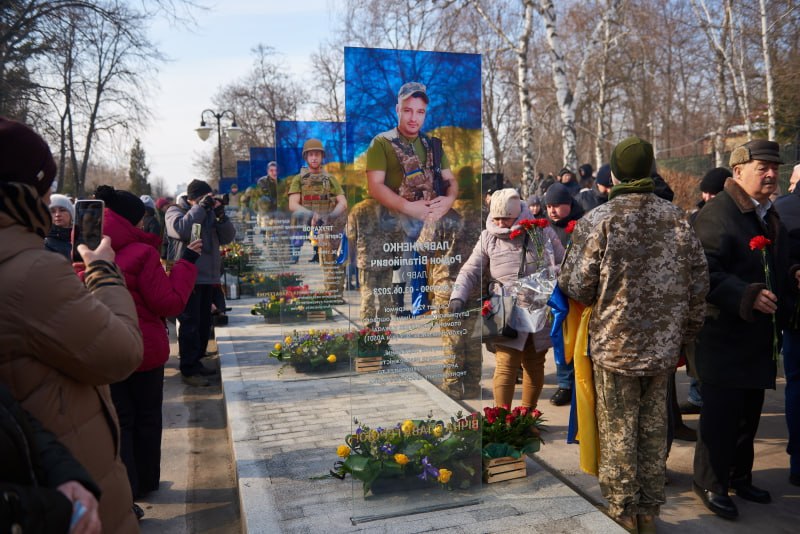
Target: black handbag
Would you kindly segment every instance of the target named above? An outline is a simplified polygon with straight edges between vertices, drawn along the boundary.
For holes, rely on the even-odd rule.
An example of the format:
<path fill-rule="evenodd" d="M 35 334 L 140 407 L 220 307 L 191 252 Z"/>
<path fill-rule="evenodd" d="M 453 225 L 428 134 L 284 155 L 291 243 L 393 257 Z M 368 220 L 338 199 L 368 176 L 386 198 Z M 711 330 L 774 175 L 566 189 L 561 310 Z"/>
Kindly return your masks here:
<path fill-rule="evenodd" d="M 516 295 L 506 295 L 504 285 L 497 280 L 491 279 L 487 285 L 488 296 L 484 299 L 481 311 L 480 329 L 476 328 L 473 334 L 475 338 L 479 332 L 482 342 L 491 345 L 497 343 L 518 338 L 518 332 L 510 324 L 516 303 Z M 518 279 L 524 275 L 526 263 L 527 246 L 529 237 L 526 232 L 522 248 L 518 275 Z"/>

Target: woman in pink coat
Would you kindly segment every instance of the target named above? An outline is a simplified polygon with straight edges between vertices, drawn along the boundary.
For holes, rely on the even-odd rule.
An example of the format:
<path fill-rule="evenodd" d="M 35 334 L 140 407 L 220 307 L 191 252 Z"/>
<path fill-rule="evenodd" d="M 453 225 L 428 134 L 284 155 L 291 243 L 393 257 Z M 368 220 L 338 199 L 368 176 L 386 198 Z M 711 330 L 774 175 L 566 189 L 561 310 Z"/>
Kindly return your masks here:
<path fill-rule="evenodd" d="M 512 287 L 519 277 L 523 246 L 525 246 L 525 264 L 522 276 L 531 275 L 544 267 L 533 240 L 525 240 L 525 232 L 519 225 L 521 220 L 534 218 L 513 188 L 493 192 L 486 226 L 466 263 L 462 266 L 455 283 L 451 296 L 449 311 L 453 313 L 461 312 L 473 287 L 491 279 L 498 281 L 506 288 Z M 514 325 L 518 332 L 517 338 L 495 343 L 496 365 L 493 381 L 494 401 L 497 406 L 512 406 L 518 369 L 522 366 L 523 376 L 521 406 L 535 409 L 543 386 L 545 355 L 551 344 L 549 334 L 550 326 L 549 321 L 534 331 L 533 322 L 517 320 Z M 564 257 L 564 248 L 555 232 L 548 226 L 541 230 L 546 248 L 552 248 L 552 257 L 544 254 L 555 270 Z M 514 313 L 519 317 L 529 312 L 517 307 Z"/>
<path fill-rule="evenodd" d="M 127 468 L 134 500 L 159 487 L 160 471 L 164 366 L 170 351 L 168 335 L 164 318 L 178 315 L 183 309 L 193 289 L 197 273 L 194 263 L 198 258 L 202 243 L 199 239 L 190 244 L 179 261 L 174 264 L 168 276 L 160 263 L 160 236 L 144 232 L 141 227 L 146 208 L 139 197 L 126 191 L 118 191 L 109 186 L 98 186 L 94 197 L 105 202 L 103 234 L 110 236 L 118 264 L 135 303 L 144 347 L 142 365 L 125 380 L 111 385 L 111 393 L 119 418 L 121 430 L 121 456 Z M 135 510 L 140 518 L 143 513 L 136 505 Z"/>

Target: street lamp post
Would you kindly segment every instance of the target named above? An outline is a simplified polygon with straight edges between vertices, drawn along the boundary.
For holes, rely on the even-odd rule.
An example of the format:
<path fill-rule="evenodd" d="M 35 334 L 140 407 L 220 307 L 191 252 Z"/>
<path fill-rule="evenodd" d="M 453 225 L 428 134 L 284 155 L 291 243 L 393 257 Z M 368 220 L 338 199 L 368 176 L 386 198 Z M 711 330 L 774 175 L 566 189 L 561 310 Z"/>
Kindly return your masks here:
<path fill-rule="evenodd" d="M 206 141 L 209 138 L 212 127 L 207 125 L 205 118 L 207 113 L 211 114 L 216 121 L 217 132 L 218 136 L 218 152 L 219 176 L 220 184 L 223 177 L 222 140 L 221 119 L 226 116 L 230 116 L 231 124 L 226 130 L 227 136 L 235 143 L 241 134 L 241 128 L 237 125 L 235 115 L 232 110 L 225 110 L 221 112 L 216 112 L 210 109 L 206 109 L 201 112 L 201 121 L 200 126 L 195 130 L 202 141 Z"/>

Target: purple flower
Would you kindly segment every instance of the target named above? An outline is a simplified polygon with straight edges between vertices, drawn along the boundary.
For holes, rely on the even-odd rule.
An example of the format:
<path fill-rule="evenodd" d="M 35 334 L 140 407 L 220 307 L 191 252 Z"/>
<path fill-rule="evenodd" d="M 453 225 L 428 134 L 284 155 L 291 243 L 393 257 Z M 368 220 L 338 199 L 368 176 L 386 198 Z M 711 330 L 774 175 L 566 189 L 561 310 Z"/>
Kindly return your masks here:
<path fill-rule="evenodd" d="M 423 480 L 427 480 L 427 476 L 431 476 L 436 480 L 439 476 L 439 470 L 430 464 L 427 456 L 422 459 L 423 472 L 417 476 Z"/>

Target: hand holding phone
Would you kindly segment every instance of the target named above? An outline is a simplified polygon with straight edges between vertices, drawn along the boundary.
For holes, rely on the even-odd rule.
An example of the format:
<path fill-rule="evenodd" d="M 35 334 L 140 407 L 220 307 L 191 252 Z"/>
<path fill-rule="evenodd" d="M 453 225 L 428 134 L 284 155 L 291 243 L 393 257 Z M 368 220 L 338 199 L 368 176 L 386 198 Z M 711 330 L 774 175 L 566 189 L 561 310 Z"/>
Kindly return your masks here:
<path fill-rule="evenodd" d="M 191 236 L 190 241 L 191 242 L 201 239 L 201 234 L 202 228 L 201 224 L 195 222 L 192 226 Z"/>
<path fill-rule="evenodd" d="M 100 245 L 103 235 L 102 231 L 103 227 L 104 203 L 102 200 L 78 200 L 75 204 L 75 218 L 72 235 L 72 242 L 73 260 L 78 262 L 83 261 L 78 250 L 78 245 L 85 245 L 90 249 L 94 250 Z"/>

